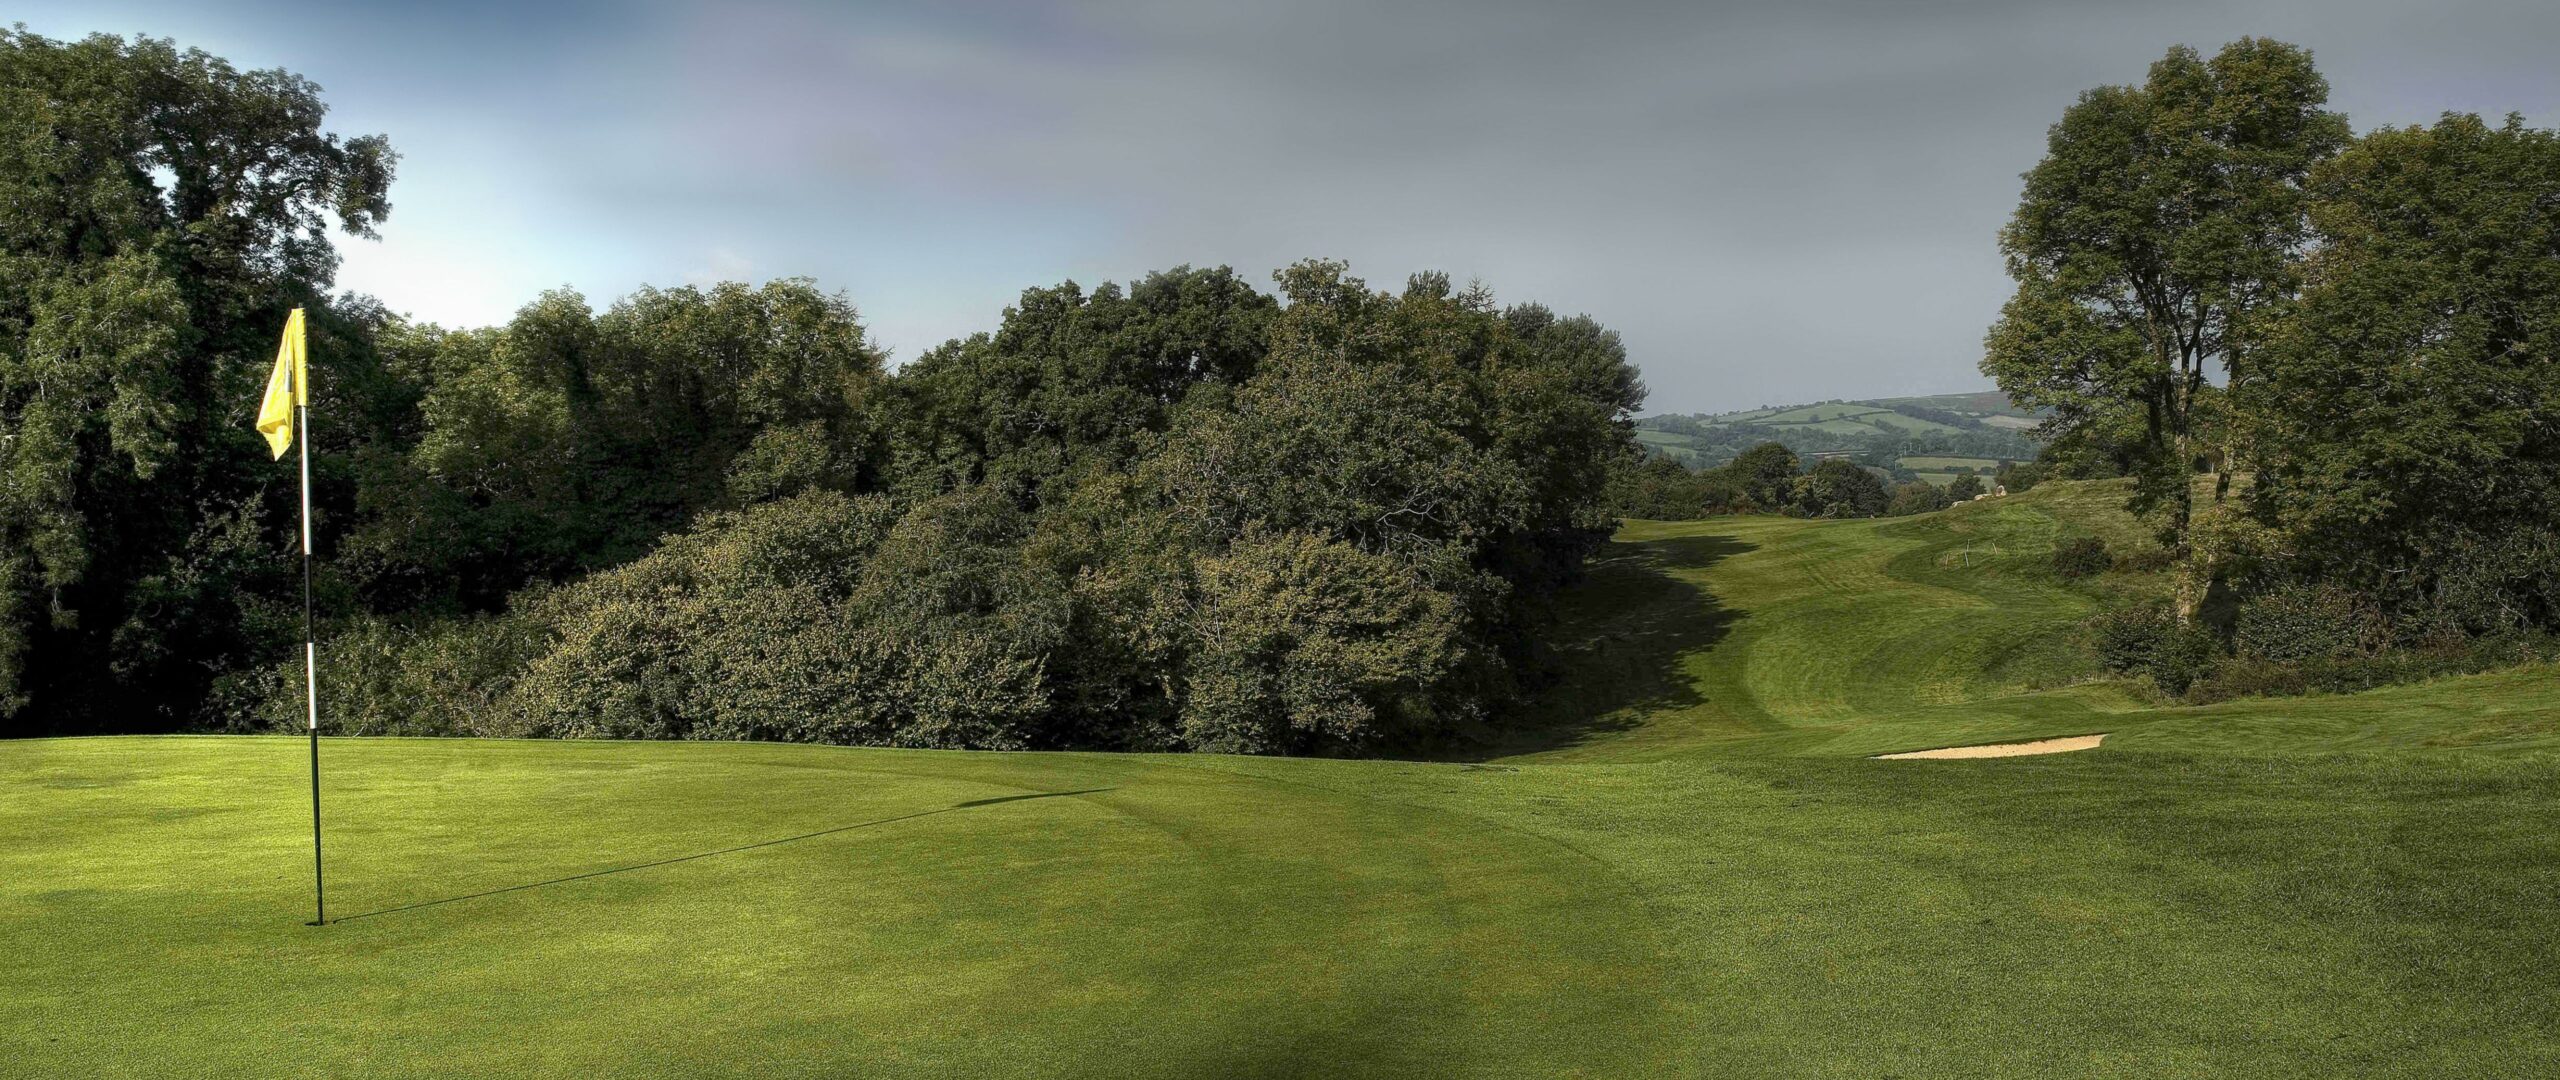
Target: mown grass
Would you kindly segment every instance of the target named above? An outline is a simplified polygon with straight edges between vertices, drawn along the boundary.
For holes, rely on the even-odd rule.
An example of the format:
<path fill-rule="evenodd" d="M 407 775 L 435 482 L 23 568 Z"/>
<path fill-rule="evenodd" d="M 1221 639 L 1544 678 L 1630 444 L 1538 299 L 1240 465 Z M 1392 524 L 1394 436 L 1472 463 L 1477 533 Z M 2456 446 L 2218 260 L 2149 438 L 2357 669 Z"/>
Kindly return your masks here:
<path fill-rule="evenodd" d="M 1640 905 L 1574 850 L 1467 814 L 1306 786 L 1287 765 L 1260 775 L 1175 758 L 898 752 L 748 745 L 345 740 L 325 747 L 333 925 L 307 928 L 310 881 L 300 745 L 288 738 L 36 741 L 0 747 L 0 1073 L 24 1076 L 518 1075 L 985 1076 L 1639 1075 L 1667 1065 L 1661 963 Z"/>
<path fill-rule="evenodd" d="M 334 740 L 327 744 L 335 925 L 310 928 L 300 742 L 220 738 L 39 741 L 0 745 L 0 1073 L 21 1075 L 1460 1076 L 2545 1076 L 2560 1072 L 2560 679 L 2538 668 L 2363 693 L 2167 709 L 2094 672 L 2070 636 L 2108 596 L 2158 587 L 2139 575 L 2063 584 L 2043 564 L 2057 538 L 2096 532 L 2121 550 L 2147 542 L 2109 485 L 2063 484 L 1900 522 L 1632 522 L 1568 605 L 1556 644 L 1577 662 L 1542 727 L 1476 764 L 884 751 L 779 746 Z M 1878 750 L 2108 730 L 2103 749 L 2043 759 L 1874 762 Z"/>

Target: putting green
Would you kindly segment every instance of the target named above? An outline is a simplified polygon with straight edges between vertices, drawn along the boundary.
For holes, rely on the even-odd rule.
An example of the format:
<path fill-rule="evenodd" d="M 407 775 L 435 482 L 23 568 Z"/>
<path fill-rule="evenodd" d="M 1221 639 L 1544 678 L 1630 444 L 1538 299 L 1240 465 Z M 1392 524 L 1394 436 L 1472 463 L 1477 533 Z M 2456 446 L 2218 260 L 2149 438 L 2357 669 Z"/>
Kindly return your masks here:
<path fill-rule="evenodd" d="M 1632 522 L 1570 605 L 1556 638 L 1579 672 L 1554 692 L 1551 723 L 1485 764 L 900 751 L 757 745 L 328 740 L 332 926 L 310 928 L 304 745 L 296 739 L 130 738 L 0 743 L 0 1075 L 1466 1076 L 2519 1076 L 2560 1074 L 2560 722 L 2560 678 L 2538 668 L 2339 696 L 2161 709 L 2092 674 L 2066 632 L 2124 579 L 2066 588 L 2040 567 L 2056 538 L 2091 531 L 2132 542 L 2108 485 L 2056 485 L 1901 522 Z M 2009 760 L 1871 761 L 1867 753 L 2108 731 L 2101 748 Z"/>
<path fill-rule="evenodd" d="M 1647 933 L 1610 873 L 1568 848 L 1448 811 L 1400 805 L 1175 758 L 866 751 L 785 746 L 357 740 L 325 746 L 333 924 L 311 929 L 302 745 L 286 738 L 39 741 L 0 748 L 0 922 L 13 948 L 1 975 L 11 1059 L 47 1074 L 706 1073 L 841 1075 L 850 1064 L 901 1075 L 1316 1075 L 1353 1067 L 1421 1076 L 1491 1071 L 1641 1073 L 1658 1063 L 1666 1017 Z"/>

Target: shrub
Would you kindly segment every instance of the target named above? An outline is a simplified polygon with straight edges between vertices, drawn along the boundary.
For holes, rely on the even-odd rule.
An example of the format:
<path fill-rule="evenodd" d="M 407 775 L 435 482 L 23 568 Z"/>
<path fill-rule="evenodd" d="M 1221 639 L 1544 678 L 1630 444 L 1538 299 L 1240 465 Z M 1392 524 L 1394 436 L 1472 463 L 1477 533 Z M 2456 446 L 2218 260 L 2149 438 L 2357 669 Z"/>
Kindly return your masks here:
<path fill-rule="evenodd" d="M 2011 495 L 2021 494 L 2030 490 L 2047 478 L 2048 469 L 2044 464 L 2036 462 L 2014 463 L 2000 470 L 1997 476 L 1997 483 Z"/>
<path fill-rule="evenodd" d="M 2065 542 L 2057 546 L 2052 555 L 2052 564 L 2056 573 L 2066 579 L 2077 579 L 2092 576 L 2108 569 L 2113 561 L 2104 539 L 2094 536 L 2083 536 Z"/>
<path fill-rule="evenodd" d="M 2186 694 L 2195 683 L 2212 675 L 2223 660 L 2222 641 L 2213 630 L 2197 620 L 2182 624 L 2171 621 L 2163 634 L 2149 668 L 2152 681 L 2163 692 L 2173 696 Z"/>
<path fill-rule="evenodd" d="M 899 519 L 888 501 L 817 491 L 737 513 L 714 515 L 637 563 L 580 581 L 538 608 L 553 635 L 551 648 L 529 665 L 510 699 L 545 735 L 814 741 L 965 748 L 1022 748 L 1032 745 L 1051 702 L 1044 658 L 1060 644 L 1066 623 L 1065 584 L 1021 558 L 1022 514 L 988 490 L 970 489 L 927 502 Z"/>
<path fill-rule="evenodd" d="M 1469 653 L 1455 603 L 1400 561 L 1304 533 L 1246 537 L 1224 555 L 1201 563 L 1202 599 L 1194 619 L 1199 639 L 1187 673 L 1188 695 L 1182 719 L 1185 740 L 1196 749 L 1227 752 L 1339 752 L 1432 732 L 1445 725 L 1433 691 Z"/>
<path fill-rule="evenodd" d="M 2213 672 L 2221 660 L 2221 640 L 2210 628 L 2197 624 L 2181 624 L 2165 606 L 2112 608 L 2092 618 L 2087 625 L 2092 635 L 2092 648 L 2102 666 L 2114 673 L 2148 675 L 2162 691 L 2173 696 L 2185 693 L 2195 682 Z"/>
<path fill-rule="evenodd" d="M 430 621 L 413 625 L 367 616 L 323 626 L 319 710 L 322 727 L 330 733 L 379 736 L 522 735 L 504 701 L 523 665 L 543 647 L 543 633 L 532 621 L 511 614 Z M 207 706 L 211 725 L 220 730 L 298 733 L 305 729 L 307 708 L 302 657 L 297 649 L 290 659 L 219 679 Z"/>
<path fill-rule="evenodd" d="M 2544 634 L 2508 633 L 2487 636 L 2445 646 L 2394 650 L 2370 654 L 2286 662 L 2250 657 L 2231 659 L 2187 690 L 2187 700 L 2201 704 L 2248 696 L 2295 696 L 2313 693 L 2350 693 L 2441 676 L 2482 672 L 2560 657 L 2560 640 Z"/>
<path fill-rule="evenodd" d="M 2336 585 L 2283 584 L 2242 602 L 2235 625 L 2235 651 L 2242 657 L 2284 663 L 2311 660 L 2336 660 L 2373 651 L 2383 643 L 2388 632 L 2377 609 L 2360 595 Z"/>
<path fill-rule="evenodd" d="M 1951 504 L 1944 491 L 1934 485 L 1919 481 L 1908 481 L 1894 486 L 1885 512 L 1886 516 L 1906 516 L 1931 512 L 1945 508 Z"/>
<path fill-rule="evenodd" d="M 1951 502 L 1962 502 L 1971 500 L 1985 492 L 1982 481 L 1968 470 L 1962 475 L 1957 476 L 1948 486 L 1947 493 Z"/>
<path fill-rule="evenodd" d="M 2092 648 L 2101 665 L 2111 672 L 2126 674 L 2147 669 L 2160 651 L 2163 639 L 2174 623 L 2164 608 L 2153 606 L 2110 608 L 2091 618 L 2087 625 L 2092 637 Z"/>

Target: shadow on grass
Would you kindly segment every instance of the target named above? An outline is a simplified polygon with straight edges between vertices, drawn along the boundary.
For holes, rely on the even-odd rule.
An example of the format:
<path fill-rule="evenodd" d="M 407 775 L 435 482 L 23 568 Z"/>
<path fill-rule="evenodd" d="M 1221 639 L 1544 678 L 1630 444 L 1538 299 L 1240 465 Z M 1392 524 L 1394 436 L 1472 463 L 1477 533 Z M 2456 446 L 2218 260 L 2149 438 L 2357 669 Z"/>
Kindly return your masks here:
<path fill-rule="evenodd" d="M 974 808 L 1021 801 L 1099 793 L 1115 790 L 1107 787 L 1058 792 L 1040 792 L 973 800 L 935 809 L 850 824 L 792 836 L 517 885 L 344 916 L 328 921 L 333 924 L 411 911 L 528 890 L 744 852 Z"/>
<path fill-rule="evenodd" d="M 1757 547 L 1729 536 L 1708 535 L 1610 543 L 1590 561 L 1587 579 L 1559 594 L 1556 623 L 1548 630 L 1557 677 L 1535 695 L 1514 726 L 1485 745 L 1446 756 L 1451 760 L 1472 760 L 1566 748 L 1641 725 L 1647 713 L 1693 707 L 1704 702 L 1684 667 L 1684 658 L 1720 642 L 1743 612 L 1725 607 L 1687 575 Z"/>

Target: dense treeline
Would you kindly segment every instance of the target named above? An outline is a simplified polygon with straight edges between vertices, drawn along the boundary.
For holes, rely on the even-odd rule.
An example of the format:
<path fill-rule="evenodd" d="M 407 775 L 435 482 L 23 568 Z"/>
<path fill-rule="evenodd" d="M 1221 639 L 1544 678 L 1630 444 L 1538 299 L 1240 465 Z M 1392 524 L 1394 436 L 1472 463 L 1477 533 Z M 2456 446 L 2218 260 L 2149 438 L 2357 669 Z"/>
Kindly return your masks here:
<path fill-rule="evenodd" d="M 1028 290 L 993 331 L 933 349 L 891 373 L 848 302 L 804 281 L 640 291 L 599 311 L 572 292 L 541 295 L 500 328 L 453 330 L 407 323 L 366 300 L 329 297 L 331 224 L 360 235 L 385 216 L 395 159 L 384 140 L 327 135 L 315 87 L 150 40 L 64 42 L 0 35 L 1 443 L 0 715 L 11 732 L 267 728 L 300 724 L 294 488 L 247 423 L 285 311 L 312 311 L 326 726 L 339 731 L 784 739 L 949 747 L 1089 747 L 1337 754 L 1478 731 L 1537 678 L 1534 620 L 1614 525 L 1604 495 L 1644 392 L 1615 335 L 1595 323 L 1418 274 L 1401 291 L 1375 291 L 1336 262 L 1300 262 L 1267 294 L 1225 269 L 1175 268 L 1129 284 Z"/>
<path fill-rule="evenodd" d="M 1965 474 L 1943 488 L 1917 479 L 1888 483 L 1877 471 L 1840 457 L 1822 458 L 1806 469 L 1794 452 L 1783 443 L 1764 440 L 1715 468 L 1693 469 L 1668 456 L 1651 454 L 1621 459 L 1610 478 L 1609 504 L 1619 516 L 1663 520 L 1686 520 L 1729 514 L 1765 513 L 1814 518 L 1852 518 L 1911 515 L 1939 510 L 1987 491 L 1980 477 Z M 2005 482 L 2017 469 L 1998 474 Z"/>
<path fill-rule="evenodd" d="M 2495 640 L 2560 629 L 2560 138 L 2510 117 L 2498 124 L 2450 113 L 2434 125 L 2351 133 L 2304 49 L 2250 38 L 2207 58 L 2182 47 L 2153 66 L 2144 85 L 2093 89 L 2063 115 L 2001 241 L 2018 290 L 1990 334 L 1984 367 L 2019 404 L 2053 410 L 2051 466 L 2057 476 L 2130 475 L 2177 563 L 2180 595 L 2161 613 L 2124 615 L 2100 630 L 2112 664 L 2152 670 L 2166 689 L 2184 690 L 2224 665 L 2256 685 L 2356 688 L 2367 676 L 2338 672 L 2441 669 L 2405 656 L 2522 655 Z"/>

